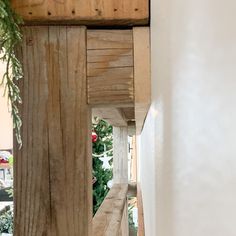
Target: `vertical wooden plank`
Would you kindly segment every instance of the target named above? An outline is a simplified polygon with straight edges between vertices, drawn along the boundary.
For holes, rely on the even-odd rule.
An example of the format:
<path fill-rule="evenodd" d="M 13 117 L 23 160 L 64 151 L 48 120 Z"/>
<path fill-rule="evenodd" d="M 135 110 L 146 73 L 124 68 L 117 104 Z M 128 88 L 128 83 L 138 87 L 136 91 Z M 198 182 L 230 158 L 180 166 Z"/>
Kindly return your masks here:
<path fill-rule="evenodd" d="M 136 133 L 139 134 L 141 133 L 146 116 L 150 106 L 151 100 L 151 88 L 150 65 L 150 36 L 149 27 L 133 27 L 134 53 L 134 77 L 135 99 L 135 109 L 136 129 Z"/>
<path fill-rule="evenodd" d="M 128 183 L 128 128 L 126 127 L 113 127 L 113 181 L 115 184 L 118 183 Z M 121 227 L 119 234 L 119 235 L 124 236 L 128 235 L 128 209 L 127 200 L 126 198 L 126 203 L 124 208 L 122 220 Z"/>
<path fill-rule="evenodd" d="M 15 224 L 14 235 L 19 236 L 87 236 L 91 235 L 92 208 L 91 139 L 90 135 L 91 113 L 87 104 L 86 87 L 86 29 L 82 27 L 50 26 L 52 27 L 24 27 L 23 32 L 24 37 L 22 49 L 22 59 L 25 77 L 21 85 L 23 97 L 23 105 L 21 111 L 23 122 L 22 136 L 23 140 L 23 146 L 21 150 L 15 149 L 16 160 L 15 167 Z"/>
<path fill-rule="evenodd" d="M 20 151 L 15 143 L 14 154 L 15 158 L 14 169 L 15 169 L 14 176 L 15 181 L 14 196 L 15 211 L 14 224 L 14 236 L 20 236 L 37 235 L 46 235 L 48 229 L 50 217 L 50 208 L 49 172 L 48 158 L 47 121 L 47 96 L 48 98 L 46 65 L 47 61 L 46 51 L 43 46 L 48 43 L 48 31 L 47 27 L 36 27 L 34 28 L 24 28 L 23 31 L 24 38 L 22 48 L 18 50 L 22 53 L 21 57 L 24 67 L 24 78 L 20 84 L 23 101 L 23 105 L 20 109 L 23 121 L 22 132 L 23 145 Z M 41 58 L 41 63 L 38 63 L 38 58 Z"/>
<path fill-rule="evenodd" d="M 82 27 L 78 32 L 78 27 L 68 27 L 67 35 L 68 59 L 68 76 L 74 79 L 75 83 L 68 88 L 68 96 L 63 97 L 68 104 L 67 100 L 73 90 L 73 92 L 76 98 L 75 103 L 72 110 L 67 107 L 69 113 L 74 112 L 74 120 L 68 120 L 68 126 L 71 126 L 71 122 L 75 122 L 75 126 L 67 133 L 68 137 L 74 131 L 74 151 L 70 148 L 71 155 L 76 155 L 73 162 L 70 167 L 75 169 L 74 176 L 71 175 L 71 180 L 74 179 L 74 188 L 73 201 L 76 204 L 70 209 L 73 211 L 75 223 L 75 231 L 73 235 L 91 235 L 92 231 L 92 163 L 91 130 L 92 130 L 91 123 L 92 120 L 91 115 L 91 110 L 87 104 L 86 66 L 86 28 Z M 77 80 L 83 72 L 83 80 Z M 69 141 L 67 138 L 68 146 L 70 145 Z M 69 167 L 68 172 L 69 174 L 70 172 Z"/>
<path fill-rule="evenodd" d="M 113 155 L 113 182 L 116 183 L 128 183 L 128 134 L 127 127 L 113 127 L 113 150 L 114 148 Z"/>

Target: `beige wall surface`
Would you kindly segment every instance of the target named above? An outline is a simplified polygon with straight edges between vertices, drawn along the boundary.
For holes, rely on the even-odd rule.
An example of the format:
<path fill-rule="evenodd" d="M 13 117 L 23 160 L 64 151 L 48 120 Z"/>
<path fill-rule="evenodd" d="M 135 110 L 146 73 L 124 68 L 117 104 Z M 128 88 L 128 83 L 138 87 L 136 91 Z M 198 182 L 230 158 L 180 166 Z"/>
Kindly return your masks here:
<path fill-rule="evenodd" d="M 139 173 L 143 195 L 146 236 L 236 236 L 236 230 L 236 24 L 236 1 L 232 0 L 221 1 L 217 0 L 152 0 L 152 12 L 151 31 L 152 37 L 152 103 L 143 132 L 139 139 L 139 148 L 140 168 Z"/>
<path fill-rule="evenodd" d="M 3 86 L 0 86 L 0 149 L 12 149 L 13 145 L 12 124 L 11 114 L 10 116 L 8 104 L 6 96 L 5 97 L 3 96 L 4 90 Z M 0 62 L 0 77 L 1 79 L 5 70 L 5 66 Z"/>

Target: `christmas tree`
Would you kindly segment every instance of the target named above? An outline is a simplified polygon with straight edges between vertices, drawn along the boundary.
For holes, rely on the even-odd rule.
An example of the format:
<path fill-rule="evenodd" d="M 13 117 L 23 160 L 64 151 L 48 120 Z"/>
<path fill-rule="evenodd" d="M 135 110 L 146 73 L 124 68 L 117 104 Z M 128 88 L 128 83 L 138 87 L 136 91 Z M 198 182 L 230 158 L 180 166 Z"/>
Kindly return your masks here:
<path fill-rule="evenodd" d="M 111 181 L 113 176 L 112 169 L 112 161 L 113 151 L 112 153 L 113 143 L 112 127 L 104 120 L 94 119 L 93 124 L 93 129 L 92 138 L 93 144 L 92 148 L 93 154 L 93 174 L 94 178 L 93 191 L 93 209 L 94 215 L 98 209 L 106 196 L 109 190 L 109 181 Z"/>

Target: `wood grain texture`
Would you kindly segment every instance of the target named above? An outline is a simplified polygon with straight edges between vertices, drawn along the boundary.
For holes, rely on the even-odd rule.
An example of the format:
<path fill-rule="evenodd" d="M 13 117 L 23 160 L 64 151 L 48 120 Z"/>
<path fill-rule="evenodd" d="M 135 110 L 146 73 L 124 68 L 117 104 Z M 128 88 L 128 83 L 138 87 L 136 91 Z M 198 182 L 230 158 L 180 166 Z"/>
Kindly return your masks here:
<path fill-rule="evenodd" d="M 150 36 L 149 27 L 133 27 L 134 50 L 134 76 L 135 98 L 135 111 L 136 129 L 137 135 L 141 133 L 151 101 L 151 84 L 150 61 Z"/>
<path fill-rule="evenodd" d="M 128 131 L 127 127 L 113 127 L 113 176 L 113 182 L 116 183 L 128 183 Z"/>
<path fill-rule="evenodd" d="M 91 140 L 90 134 L 91 112 L 87 104 L 86 91 L 86 29 L 82 27 L 23 27 L 23 47 L 18 49 L 18 53 L 23 63 L 25 77 L 20 84 L 23 100 L 23 104 L 20 109 L 23 120 L 22 136 L 23 140 L 23 146 L 21 150 L 15 149 L 15 206 L 14 236 L 91 236 L 92 211 Z"/>
<path fill-rule="evenodd" d="M 42 23 L 64 23 L 90 25 L 126 25 L 147 24 L 149 19 L 149 0 L 134 0 L 130 1 L 124 0 L 108 0 L 110 1 L 104 0 L 57 0 L 11 0 L 11 4 L 16 11 L 18 13 L 22 16 L 26 23 Z"/>
<path fill-rule="evenodd" d="M 133 47 L 133 39 L 132 30 L 88 30 L 87 35 L 87 48 L 88 50 L 101 49 L 132 49 Z"/>
<path fill-rule="evenodd" d="M 113 183 L 121 183 L 128 184 L 128 128 L 126 127 L 113 127 Z M 121 226 L 119 234 L 121 236 L 127 236 L 128 234 L 128 204 L 126 199 L 125 205 L 123 211 Z"/>
<path fill-rule="evenodd" d="M 128 202 L 126 197 L 126 202 L 124 207 L 122 219 L 121 224 L 119 235 L 120 236 L 129 236 L 129 228 L 128 213 Z"/>
<path fill-rule="evenodd" d="M 87 81 L 88 99 L 88 103 L 93 106 L 118 106 L 122 107 L 125 106 L 133 106 L 134 100 L 133 62 L 133 39 L 132 30 L 89 30 L 87 33 L 87 69 L 88 77 Z"/>
<path fill-rule="evenodd" d="M 93 219 L 93 236 L 116 236 L 120 235 L 120 231 L 122 219 L 123 218 L 124 210 L 127 200 L 127 198 L 128 184 L 115 184 L 111 189 Z"/>

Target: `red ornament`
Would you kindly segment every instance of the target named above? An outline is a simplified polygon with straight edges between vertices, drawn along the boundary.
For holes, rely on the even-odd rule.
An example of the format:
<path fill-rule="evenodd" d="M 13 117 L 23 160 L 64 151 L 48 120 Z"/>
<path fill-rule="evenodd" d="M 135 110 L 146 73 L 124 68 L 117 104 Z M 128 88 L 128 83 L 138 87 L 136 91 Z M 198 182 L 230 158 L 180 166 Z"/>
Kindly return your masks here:
<path fill-rule="evenodd" d="M 97 141 L 98 137 L 98 135 L 94 132 L 92 132 L 92 142 L 95 143 Z"/>
<path fill-rule="evenodd" d="M 5 164 L 10 163 L 8 161 L 4 159 L 0 159 L 0 164 Z"/>

